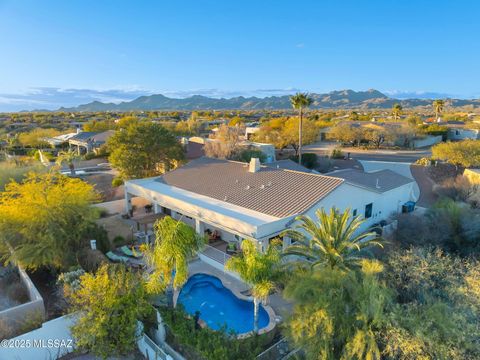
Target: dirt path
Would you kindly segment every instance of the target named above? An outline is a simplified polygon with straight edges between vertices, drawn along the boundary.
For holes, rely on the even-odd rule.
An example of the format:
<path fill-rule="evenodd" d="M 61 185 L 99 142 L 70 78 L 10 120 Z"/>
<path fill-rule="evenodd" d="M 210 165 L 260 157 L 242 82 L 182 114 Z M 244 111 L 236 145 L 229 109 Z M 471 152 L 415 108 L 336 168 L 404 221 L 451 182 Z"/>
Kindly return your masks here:
<path fill-rule="evenodd" d="M 433 191 L 433 188 L 435 184 L 428 174 L 428 168 L 423 166 L 415 165 L 412 164 L 410 168 L 412 174 L 420 189 L 420 196 L 417 202 L 418 205 L 424 207 L 429 207 L 434 204 L 438 197 Z"/>

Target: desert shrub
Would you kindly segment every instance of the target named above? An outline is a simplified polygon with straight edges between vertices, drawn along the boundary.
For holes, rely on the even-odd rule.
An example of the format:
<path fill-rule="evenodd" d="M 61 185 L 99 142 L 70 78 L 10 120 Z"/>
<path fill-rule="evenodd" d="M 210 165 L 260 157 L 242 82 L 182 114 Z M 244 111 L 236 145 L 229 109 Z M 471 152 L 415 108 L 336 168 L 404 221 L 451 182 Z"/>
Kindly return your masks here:
<path fill-rule="evenodd" d="M 113 187 L 117 187 L 122 185 L 124 184 L 124 180 L 120 177 L 116 176 L 118 177 L 114 177 L 112 181 L 112 185 Z"/>
<path fill-rule="evenodd" d="M 100 226 L 95 223 L 91 223 L 88 227 L 85 233 L 84 237 L 88 240 L 96 240 L 97 249 L 104 253 L 110 251 L 111 247 L 107 232 L 104 228 Z"/>
<path fill-rule="evenodd" d="M 113 239 L 113 243 L 115 247 L 117 247 L 122 246 L 127 244 L 127 240 L 122 236 L 118 235 Z"/>
<path fill-rule="evenodd" d="M 58 276 L 57 283 L 58 285 L 63 286 L 63 287 L 68 289 L 68 291 L 77 291 L 80 287 L 80 277 L 85 274 L 85 270 L 81 269 L 71 271 L 62 273 Z"/>
<path fill-rule="evenodd" d="M 404 248 L 409 248 L 412 246 L 433 245 L 437 246 L 441 244 L 441 240 L 439 237 L 441 231 L 438 227 L 431 229 L 431 222 L 429 218 L 422 215 L 410 214 L 399 214 L 397 217 L 398 224 L 395 236 L 397 243 Z"/>
<path fill-rule="evenodd" d="M 431 158 L 423 157 L 419 159 L 418 158 L 415 162 L 415 165 L 425 166 L 429 166 L 432 165 L 432 161 L 433 161 Z"/>
<path fill-rule="evenodd" d="M 78 252 L 78 261 L 81 267 L 87 272 L 96 272 L 98 268 L 102 265 L 109 262 L 104 255 L 100 250 L 84 249 Z"/>
<path fill-rule="evenodd" d="M 342 159 L 344 158 L 344 154 L 342 150 L 340 148 L 336 148 L 334 149 L 333 149 L 330 156 L 334 159 Z"/>
<path fill-rule="evenodd" d="M 317 155 L 314 153 L 303 153 L 302 156 L 302 165 L 309 169 L 312 169 L 316 167 L 317 163 Z M 289 158 L 298 163 L 298 156 L 293 156 Z"/>
<path fill-rule="evenodd" d="M 453 201 L 452 199 L 445 198 L 436 202 L 426 214 L 430 222 L 430 231 L 436 231 L 436 236 L 440 241 L 441 246 L 448 251 L 457 253 L 463 256 L 468 256 L 473 254 L 477 254 L 480 248 L 480 211 L 473 209 L 467 204 Z"/>
<path fill-rule="evenodd" d="M 443 181 L 443 183 L 438 186 L 434 189 L 439 196 L 451 198 L 453 200 L 466 202 L 474 195 L 478 192 L 478 185 L 472 184 L 468 178 L 462 175 L 458 175 L 457 177 L 453 178 L 449 178 Z"/>
<path fill-rule="evenodd" d="M 423 248 L 415 248 L 391 253 L 387 261 L 387 270 L 384 277 L 388 285 L 395 290 L 396 300 L 389 313 L 389 323 L 385 329 L 378 333 L 383 349 L 383 359 L 413 359 L 478 359 L 480 355 L 478 317 L 480 313 L 479 290 L 480 274 L 477 261 L 446 254 L 439 249 Z"/>
<path fill-rule="evenodd" d="M 266 156 L 261 150 L 253 149 L 247 149 L 240 151 L 237 156 L 236 154 L 233 159 L 239 161 L 244 162 L 250 162 L 251 158 L 259 158 L 260 162 L 264 163 L 265 162 L 267 157 Z"/>
<path fill-rule="evenodd" d="M 397 244 L 404 248 L 408 248 L 412 246 L 434 246 L 442 248 L 446 251 L 458 253 L 459 255 L 466 256 L 479 253 L 480 249 L 480 211 L 472 208 L 467 204 L 445 198 L 440 200 L 424 215 L 402 214 L 397 217 L 398 221 L 398 225 L 396 233 L 396 238 Z"/>
<path fill-rule="evenodd" d="M 7 286 L 6 291 L 5 290 L 7 296 L 20 304 L 25 303 L 29 301 L 29 297 L 28 292 L 23 283 L 18 280 L 18 282 L 12 283 L 11 283 Z"/>

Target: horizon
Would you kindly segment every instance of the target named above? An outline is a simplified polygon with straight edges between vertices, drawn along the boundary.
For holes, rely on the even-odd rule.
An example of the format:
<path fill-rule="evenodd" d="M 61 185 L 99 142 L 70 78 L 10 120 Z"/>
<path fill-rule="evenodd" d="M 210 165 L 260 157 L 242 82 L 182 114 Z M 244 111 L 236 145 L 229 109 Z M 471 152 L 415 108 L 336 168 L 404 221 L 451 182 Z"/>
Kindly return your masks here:
<path fill-rule="evenodd" d="M 265 1 L 259 4 L 253 1 L 245 1 L 240 4 L 186 1 L 174 4 L 114 2 L 88 4 L 82 1 L 70 1 L 66 3 L 0 0 L 0 48 L 5 55 L 0 58 L 0 112 L 41 109 L 54 110 L 59 108 L 76 106 L 94 101 L 118 103 L 146 95 L 161 94 L 175 99 L 198 95 L 216 98 L 281 96 L 301 91 L 321 93 L 345 89 L 363 91 L 373 88 L 393 98 L 448 98 L 471 99 L 480 97 L 478 86 L 480 74 L 472 60 L 480 55 L 476 39 L 480 26 L 476 19 L 480 5 L 474 1 L 452 3 L 447 0 L 437 2 L 435 8 L 427 1 L 418 3 L 412 0 L 397 2 L 372 1 L 359 3 L 352 0 L 319 4 L 311 1 L 297 1 L 298 13 L 293 13 L 288 2 Z"/>

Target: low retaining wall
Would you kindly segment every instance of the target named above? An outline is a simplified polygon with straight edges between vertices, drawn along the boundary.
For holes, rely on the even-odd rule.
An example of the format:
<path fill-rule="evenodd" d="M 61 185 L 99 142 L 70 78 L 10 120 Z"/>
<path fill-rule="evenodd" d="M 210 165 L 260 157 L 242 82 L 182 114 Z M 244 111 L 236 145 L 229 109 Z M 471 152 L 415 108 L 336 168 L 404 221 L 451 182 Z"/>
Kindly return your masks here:
<path fill-rule="evenodd" d="M 440 135 L 438 136 L 428 136 L 422 139 L 419 139 L 413 140 L 412 146 L 413 144 L 413 148 L 420 148 L 430 146 L 441 142 L 442 140 L 442 136 Z"/>
<path fill-rule="evenodd" d="M 45 318 L 45 311 L 44 302 L 42 297 L 24 270 L 18 267 L 18 271 L 23 284 L 27 289 L 30 301 L 4 310 L 0 312 L 0 322 L 4 323 L 11 331 L 16 332 L 26 325 L 27 322 L 40 321 L 41 324 Z M 2 334 L 0 334 L 0 338 L 2 338 Z"/>

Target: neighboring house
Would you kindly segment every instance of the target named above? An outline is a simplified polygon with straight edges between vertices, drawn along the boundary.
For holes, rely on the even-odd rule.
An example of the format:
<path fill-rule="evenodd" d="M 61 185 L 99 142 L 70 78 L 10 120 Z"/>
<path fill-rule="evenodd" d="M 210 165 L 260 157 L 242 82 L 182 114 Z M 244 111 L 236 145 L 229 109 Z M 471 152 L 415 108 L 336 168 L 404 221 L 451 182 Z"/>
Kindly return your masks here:
<path fill-rule="evenodd" d="M 260 127 L 256 126 L 247 126 L 245 129 L 245 139 L 248 140 L 252 140 L 254 136 L 254 134 L 260 131 Z"/>
<path fill-rule="evenodd" d="M 480 138 L 480 130 L 478 129 L 472 129 L 461 126 L 449 126 L 447 137 L 448 140 L 464 140 L 468 139 L 479 140 Z"/>
<path fill-rule="evenodd" d="M 206 142 L 219 141 L 219 140 L 207 138 L 199 137 L 191 137 L 189 138 L 182 138 L 181 142 L 184 146 L 186 150 L 186 156 L 188 160 L 196 159 L 205 156 L 204 146 Z M 265 154 L 266 163 L 270 163 L 276 161 L 275 148 L 272 144 L 261 143 L 244 140 L 237 145 L 243 148 L 248 148 L 252 149 L 259 150 Z"/>
<path fill-rule="evenodd" d="M 93 152 L 97 152 L 100 147 L 106 143 L 106 141 L 116 132 L 113 130 L 109 130 L 102 132 L 78 132 L 75 136 L 71 137 L 68 141 L 70 147 L 76 147 L 79 154 L 83 154 Z"/>
<path fill-rule="evenodd" d="M 70 139 L 78 134 L 80 132 L 73 132 L 75 133 L 70 133 L 64 134 L 49 138 L 47 138 L 43 139 L 53 147 L 56 147 L 64 145 L 62 144 L 67 144 Z"/>
<path fill-rule="evenodd" d="M 244 239 L 249 238 L 257 240 L 264 250 L 271 239 L 281 236 L 284 230 L 294 226 L 296 216 L 303 214 L 314 217 L 315 211 L 320 208 L 330 209 L 334 207 L 341 211 L 350 208 L 354 215 L 361 215 L 365 220 L 362 230 L 380 222 L 401 211 L 402 205 L 408 201 L 415 200 L 413 193 L 413 180 L 388 170 L 371 173 L 366 173 L 359 171 L 339 171 L 328 176 L 261 165 L 257 159 L 253 159 L 249 164 L 217 159 L 202 158 L 192 161 L 184 166 L 158 177 L 127 181 L 125 185 L 126 213 L 130 212 L 132 197 L 137 196 L 147 199 L 154 205 L 155 213 L 163 213 L 184 221 L 196 229 L 201 234 L 208 230 L 219 235 L 214 249 L 206 248 L 210 253 L 208 257 L 221 265 L 226 259 L 224 252 L 227 242 L 239 243 Z M 283 236 L 283 246 L 288 246 L 291 240 Z"/>

